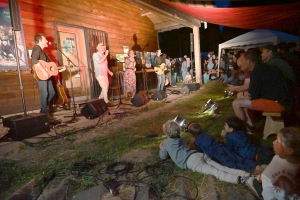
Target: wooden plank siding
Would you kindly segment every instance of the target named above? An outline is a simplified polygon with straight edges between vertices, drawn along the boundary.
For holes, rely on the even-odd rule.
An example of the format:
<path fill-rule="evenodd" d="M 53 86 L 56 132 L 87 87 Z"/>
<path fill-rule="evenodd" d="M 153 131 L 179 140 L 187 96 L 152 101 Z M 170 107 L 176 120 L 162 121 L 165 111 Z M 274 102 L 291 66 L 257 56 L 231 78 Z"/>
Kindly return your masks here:
<path fill-rule="evenodd" d="M 33 38 L 36 33 L 43 33 L 48 38 L 52 38 L 54 42 L 55 34 L 54 23 L 58 23 L 103 31 L 108 34 L 109 48 L 111 55 L 115 56 L 115 54 L 123 52 L 123 46 L 129 46 L 129 48 L 136 45 L 133 38 L 134 34 L 137 36 L 137 44 L 145 51 L 155 52 L 158 46 L 157 41 L 157 31 L 154 30 L 154 24 L 146 17 L 140 16 L 140 8 L 137 7 L 121 0 L 48 0 L 17 0 L 21 10 L 22 22 L 26 48 L 28 50 L 33 48 L 34 44 Z M 18 74 L 17 70 L 5 71 L 0 69 L 0 116 L 23 112 L 23 108 Z M 27 112 L 40 108 L 40 96 L 38 87 L 36 82 L 29 70 L 22 70 L 21 74 Z M 50 46 L 44 49 L 49 55 L 53 61 L 57 62 L 57 51 L 54 46 Z M 9 4 L 7 0 L 0 0 L 0 2 Z M 28 66 L 32 62 L 28 57 Z M 113 71 L 117 67 L 113 66 Z"/>

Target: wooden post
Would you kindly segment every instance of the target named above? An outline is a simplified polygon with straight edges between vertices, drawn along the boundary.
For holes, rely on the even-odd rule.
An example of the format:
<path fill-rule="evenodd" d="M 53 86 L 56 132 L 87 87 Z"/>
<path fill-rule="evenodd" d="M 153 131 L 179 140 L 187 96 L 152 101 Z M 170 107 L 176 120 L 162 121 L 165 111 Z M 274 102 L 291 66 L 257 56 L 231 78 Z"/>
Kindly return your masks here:
<path fill-rule="evenodd" d="M 196 83 L 198 83 L 202 84 L 202 76 L 201 65 L 201 61 L 200 38 L 200 30 L 198 26 L 193 26 L 194 44 L 194 49 L 195 63 L 195 67 Z"/>

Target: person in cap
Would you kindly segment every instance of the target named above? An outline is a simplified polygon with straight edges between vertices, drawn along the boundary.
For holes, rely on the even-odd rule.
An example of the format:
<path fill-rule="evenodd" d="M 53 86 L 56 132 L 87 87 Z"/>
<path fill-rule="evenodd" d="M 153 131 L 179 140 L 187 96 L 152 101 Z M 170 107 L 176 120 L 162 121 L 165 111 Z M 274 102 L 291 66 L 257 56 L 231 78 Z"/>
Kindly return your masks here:
<path fill-rule="evenodd" d="M 103 43 L 99 43 L 96 48 L 97 50 L 97 52 L 93 53 L 93 56 L 92 56 L 94 64 L 94 68 L 95 76 L 101 88 L 102 88 L 101 93 L 99 96 L 99 99 L 105 99 L 103 100 L 107 103 L 109 102 L 107 93 L 108 93 L 109 84 L 108 75 L 113 76 L 113 72 L 108 68 L 108 63 L 107 58 L 109 51 L 110 50 L 106 50 L 106 46 L 103 45 Z"/>
<path fill-rule="evenodd" d="M 296 82 L 296 77 L 293 68 L 287 62 L 283 60 L 279 54 L 280 53 L 277 53 L 274 45 L 270 44 L 267 45 L 260 48 L 261 53 L 262 61 L 270 65 L 277 67 L 289 81 L 292 84 Z"/>

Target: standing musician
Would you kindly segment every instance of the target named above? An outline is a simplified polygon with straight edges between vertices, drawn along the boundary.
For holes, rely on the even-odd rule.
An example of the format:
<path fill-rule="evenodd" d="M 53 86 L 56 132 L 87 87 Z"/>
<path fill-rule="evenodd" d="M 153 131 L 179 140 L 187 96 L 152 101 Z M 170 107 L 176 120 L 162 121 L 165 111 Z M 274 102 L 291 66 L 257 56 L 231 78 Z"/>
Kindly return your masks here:
<path fill-rule="evenodd" d="M 39 61 L 40 60 L 47 62 L 52 62 L 50 58 L 43 49 L 48 46 L 48 42 L 44 35 L 41 33 L 39 33 L 34 36 L 34 41 L 36 45 L 33 48 L 31 56 L 32 63 L 34 64 L 34 70 L 36 74 L 36 70 L 37 71 L 41 72 L 40 79 L 36 79 L 40 90 L 41 112 L 47 115 L 49 120 L 55 120 L 55 118 L 54 117 L 50 115 L 49 110 L 47 107 L 50 102 L 52 99 L 55 93 L 51 79 L 50 80 L 51 75 L 49 75 L 49 73 L 48 69 L 43 66 L 42 65 Z M 66 67 L 62 67 L 62 68 L 57 71 L 59 72 L 66 71 Z"/>
<path fill-rule="evenodd" d="M 113 76 L 113 72 L 110 71 L 108 67 L 108 63 L 107 58 L 109 51 L 110 50 L 106 50 L 106 46 L 103 45 L 103 43 L 99 43 L 96 48 L 97 50 L 97 52 L 93 53 L 93 58 L 95 74 L 96 79 L 97 79 L 100 86 L 102 88 L 101 93 L 99 97 L 99 99 L 103 98 L 106 103 L 108 103 L 108 94 L 107 96 L 109 85 L 108 74 L 111 76 Z"/>
<path fill-rule="evenodd" d="M 165 61 L 163 57 L 160 55 L 162 54 L 160 49 L 156 51 L 156 55 L 154 59 L 154 70 L 157 75 L 158 83 L 157 87 L 157 91 L 163 90 L 164 88 L 165 77 L 164 72 L 167 68 L 165 66 Z"/>

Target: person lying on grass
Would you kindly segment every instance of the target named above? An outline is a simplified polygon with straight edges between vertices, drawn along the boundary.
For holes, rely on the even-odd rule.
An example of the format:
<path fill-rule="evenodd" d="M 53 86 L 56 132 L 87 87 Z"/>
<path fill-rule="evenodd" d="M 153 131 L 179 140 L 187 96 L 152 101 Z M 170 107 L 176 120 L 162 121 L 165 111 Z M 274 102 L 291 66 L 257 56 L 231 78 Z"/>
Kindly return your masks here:
<path fill-rule="evenodd" d="M 253 160 L 244 158 L 239 155 L 235 152 L 229 149 L 222 143 L 217 141 L 209 135 L 206 133 L 202 131 L 202 128 L 200 124 L 196 123 L 191 123 L 188 127 L 188 131 L 190 132 L 192 136 L 192 140 L 197 150 L 197 151 L 205 153 L 205 154 L 214 159 L 218 162 L 226 166 L 231 168 L 243 170 L 249 172 L 254 172 L 258 173 L 255 170 L 258 165 L 258 163 Z"/>
<path fill-rule="evenodd" d="M 182 169 L 191 169 L 192 171 L 207 174 L 212 175 L 222 181 L 237 184 L 244 184 L 245 177 L 247 177 L 251 174 L 245 171 L 234 169 L 223 166 L 212 160 L 206 155 L 195 150 L 191 150 L 187 145 L 186 141 L 180 137 L 180 127 L 175 121 L 169 120 L 163 125 L 163 130 L 167 137 L 164 141 L 160 143 L 159 147 L 160 147 L 159 155 L 161 159 L 167 159 L 169 155 L 170 157 L 177 166 Z"/>

